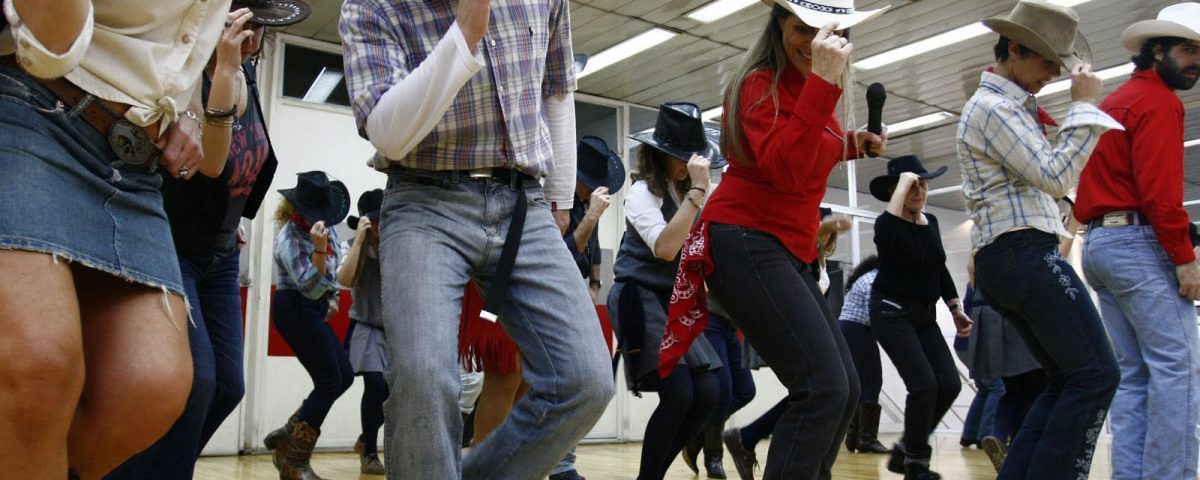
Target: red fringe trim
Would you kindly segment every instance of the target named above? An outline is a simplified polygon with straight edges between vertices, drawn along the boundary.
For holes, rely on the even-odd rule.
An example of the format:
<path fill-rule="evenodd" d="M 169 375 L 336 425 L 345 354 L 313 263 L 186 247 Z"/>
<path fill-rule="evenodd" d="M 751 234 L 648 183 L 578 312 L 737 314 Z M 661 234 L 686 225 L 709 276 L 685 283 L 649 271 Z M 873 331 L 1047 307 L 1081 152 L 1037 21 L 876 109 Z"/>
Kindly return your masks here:
<path fill-rule="evenodd" d="M 474 285 L 469 283 L 464 293 L 462 318 L 460 324 L 458 352 L 460 360 L 467 369 L 474 372 L 513 373 L 518 372 L 518 347 L 505 333 L 499 323 L 485 320 L 480 317 L 484 302 Z"/>

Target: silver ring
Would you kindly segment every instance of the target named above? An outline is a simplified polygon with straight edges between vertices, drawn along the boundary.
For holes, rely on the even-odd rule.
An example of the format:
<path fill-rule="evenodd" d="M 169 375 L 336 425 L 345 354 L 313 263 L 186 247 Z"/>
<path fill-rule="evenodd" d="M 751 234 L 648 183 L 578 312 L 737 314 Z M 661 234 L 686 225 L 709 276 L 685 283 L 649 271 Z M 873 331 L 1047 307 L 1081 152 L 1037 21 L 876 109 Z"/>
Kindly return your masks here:
<path fill-rule="evenodd" d="M 186 166 L 181 166 L 178 170 L 179 175 L 184 176 L 188 176 L 190 172 L 190 169 Z"/>
<path fill-rule="evenodd" d="M 227 20 L 224 24 L 225 28 L 232 26 L 232 22 Z"/>

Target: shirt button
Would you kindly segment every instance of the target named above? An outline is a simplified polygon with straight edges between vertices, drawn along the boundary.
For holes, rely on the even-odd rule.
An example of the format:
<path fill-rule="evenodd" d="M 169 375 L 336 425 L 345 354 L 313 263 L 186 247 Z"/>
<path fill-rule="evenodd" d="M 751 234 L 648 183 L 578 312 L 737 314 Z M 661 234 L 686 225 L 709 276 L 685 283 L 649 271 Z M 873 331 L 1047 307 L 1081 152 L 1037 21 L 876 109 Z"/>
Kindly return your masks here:
<path fill-rule="evenodd" d="M 496 42 L 494 39 L 490 39 L 488 40 L 489 46 L 494 47 L 496 46 Z"/>
<path fill-rule="evenodd" d="M 186 44 L 190 44 L 192 40 L 192 36 L 184 34 L 181 39 L 182 43 Z"/>

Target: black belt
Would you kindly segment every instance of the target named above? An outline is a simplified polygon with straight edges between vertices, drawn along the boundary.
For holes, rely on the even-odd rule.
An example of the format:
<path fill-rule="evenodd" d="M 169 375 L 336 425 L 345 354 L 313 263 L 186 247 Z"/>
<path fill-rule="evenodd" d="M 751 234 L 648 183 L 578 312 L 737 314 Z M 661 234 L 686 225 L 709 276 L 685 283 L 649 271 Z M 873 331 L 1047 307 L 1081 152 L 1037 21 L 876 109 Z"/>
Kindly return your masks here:
<path fill-rule="evenodd" d="M 1088 222 L 1088 228 L 1133 226 L 1140 225 L 1151 225 L 1150 220 L 1143 213 L 1132 211 L 1116 211 L 1106 213 Z"/>
<path fill-rule="evenodd" d="M 413 169 L 402 167 L 393 167 L 393 171 L 401 174 L 405 179 L 416 183 L 441 187 L 463 181 L 473 181 L 494 182 L 507 185 L 515 190 L 517 197 L 509 227 L 493 279 L 485 295 L 485 302 L 482 315 L 501 316 L 508 305 L 507 292 L 523 232 L 528 206 L 528 201 L 524 186 L 525 183 L 538 181 L 534 177 L 516 170 L 507 168 L 437 171 Z"/>

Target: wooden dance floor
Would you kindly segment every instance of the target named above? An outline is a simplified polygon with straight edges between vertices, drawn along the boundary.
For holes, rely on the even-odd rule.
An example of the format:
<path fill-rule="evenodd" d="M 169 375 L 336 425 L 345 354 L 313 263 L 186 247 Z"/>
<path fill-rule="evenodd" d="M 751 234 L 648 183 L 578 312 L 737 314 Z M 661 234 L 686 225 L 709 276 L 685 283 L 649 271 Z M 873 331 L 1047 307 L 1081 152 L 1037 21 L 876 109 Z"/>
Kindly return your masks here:
<path fill-rule="evenodd" d="M 635 480 L 637 473 L 641 443 L 627 443 L 623 444 L 587 444 L 579 447 L 577 464 L 581 473 L 590 480 Z M 981 450 L 960 448 L 957 434 L 935 434 L 933 468 L 949 480 L 993 480 L 996 475 L 990 463 Z M 205 457 L 200 460 L 196 473 L 196 480 L 273 480 L 279 478 L 268 455 L 236 457 Z M 895 480 L 903 476 L 888 472 L 884 466 L 888 455 L 850 454 L 843 449 L 834 468 L 833 477 L 837 479 L 855 480 L 880 479 Z M 317 453 L 313 461 L 314 470 L 323 477 L 330 480 L 384 478 L 380 476 L 360 475 L 357 457 L 352 453 Z M 1103 439 L 1097 449 L 1090 479 L 1107 479 L 1111 477 L 1109 463 L 1109 440 Z M 678 457 L 665 479 L 689 479 L 696 478 Z M 765 459 L 767 451 L 767 441 L 757 447 L 758 458 Z M 726 466 L 731 479 L 737 479 L 736 473 L 727 455 Z M 897 437 L 893 435 L 883 435 L 883 441 L 889 445 Z M 701 479 L 705 478 L 701 467 Z"/>

